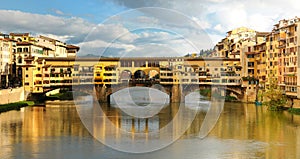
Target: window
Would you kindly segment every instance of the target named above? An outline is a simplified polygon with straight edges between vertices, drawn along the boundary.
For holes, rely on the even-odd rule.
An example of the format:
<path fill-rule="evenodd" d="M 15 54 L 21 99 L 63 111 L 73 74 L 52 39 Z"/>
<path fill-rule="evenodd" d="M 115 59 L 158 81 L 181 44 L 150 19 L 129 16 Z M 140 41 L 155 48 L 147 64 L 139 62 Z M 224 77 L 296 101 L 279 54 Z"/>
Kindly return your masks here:
<path fill-rule="evenodd" d="M 23 52 L 29 52 L 27 47 L 25 48 L 23 48 Z"/>
<path fill-rule="evenodd" d="M 25 85 L 28 86 L 29 84 L 29 82 L 26 82 Z"/>
<path fill-rule="evenodd" d="M 18 57 L 18 62 L 19 64 L 22 63 L 22 57 Z"/>
<path fill-rule="evenodd" d="M 28 78 L 28 74 L 26 74 L 26 78 Z"/>

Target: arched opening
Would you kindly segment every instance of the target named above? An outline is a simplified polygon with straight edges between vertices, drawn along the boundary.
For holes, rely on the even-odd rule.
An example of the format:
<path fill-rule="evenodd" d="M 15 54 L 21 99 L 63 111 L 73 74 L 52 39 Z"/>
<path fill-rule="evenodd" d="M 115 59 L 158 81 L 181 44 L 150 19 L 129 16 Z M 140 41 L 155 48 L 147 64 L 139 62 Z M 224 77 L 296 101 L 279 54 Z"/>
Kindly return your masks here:
<path fill-rule="evenodd" d="M 155 70 L 150 70 L 149 73 L 149 78 L 152 79 L 159 79 L 159 72 Z"/>
<path fill-rule="evenodd" d="M 18 58 L 18 63 L 21 64 L 22 62 L 22 57 L 20 55 Z"/>
<path fill-rule="evenodd" d="M 18 71 L 18 77 L 22 78 L 22 69 L 23 68 L 19 67 L 17 73 Z"/>
<path fill-rule="evenodd" d="M 112 99 L 113 100 L 111 97 L 112 94 L 108 94 L 110 95 L 107 95 L 106 100 L 109 107 L 111 103 L 113 103 Z"/>
<path fill-rule="evenodd" d="M 122 82 L 125 81 L 129 81 L 131 78 L 132 74 L 129 70 L 125 70 L 121 72 L 120 78 Z"/>
<path fill-rule="evenodd" d="M 146 77 L 146 76 L 145 72 L 141 70 L 137 70 L 134 74 L 134 78 L 137 79 L 145 79 Z"/>

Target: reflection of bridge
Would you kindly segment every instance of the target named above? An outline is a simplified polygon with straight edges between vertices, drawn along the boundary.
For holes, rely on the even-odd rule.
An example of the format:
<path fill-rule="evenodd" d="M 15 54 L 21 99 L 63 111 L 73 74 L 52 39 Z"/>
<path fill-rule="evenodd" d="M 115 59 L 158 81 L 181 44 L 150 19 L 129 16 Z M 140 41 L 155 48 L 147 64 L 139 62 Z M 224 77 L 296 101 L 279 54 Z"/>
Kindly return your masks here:
<path fill-rule="evenodd" d="M 240 99 L 243 99 L 244 91 L 241 86 L 242 81 L 240 76 L 241 72 L 239 65 L 239 59 L 201 58 L 196 59 L 184 58 L 102 58 L 99 62 L 99 59 L 89 59 L 83 58 L 79 59 L 71 58 L 39 58 L 36 62 L 32 60 L 31 65 L 22 66 L 22 74 L 26 74 L 23 78 L 23 84 L 26 91 L 30 91 L 34 94 L 43 94 L 49 91 L 57 88 L 86 87 L 93 90 L 95 88 L 98 97 L 101 101 L 106 101 L 110 94 L 121 88 L 127 87 L 140 86 L 153 87 L 151 86 L 161 85 L 159 89 L 162 89 L 170 95 L 172 101 L 176 102 L 181 96 L 193 91 L 206 88 L 217 88 L 224 95 L 226 90 L 228 94 L 234 95 Z M 90 88 L 92 85 L 94 88 Z"/>

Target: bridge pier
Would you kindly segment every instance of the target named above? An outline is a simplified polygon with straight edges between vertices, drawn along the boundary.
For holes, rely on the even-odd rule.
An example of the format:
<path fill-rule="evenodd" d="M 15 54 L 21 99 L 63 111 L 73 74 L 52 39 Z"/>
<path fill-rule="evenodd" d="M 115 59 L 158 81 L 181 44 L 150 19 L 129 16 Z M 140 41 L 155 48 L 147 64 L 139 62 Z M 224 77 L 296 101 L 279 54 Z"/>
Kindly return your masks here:
<path fill-rule="evenodd" d="M 46 97 L 46 94 L 34 93 L 30 93 L 28 97 L 27 96 L 27 100 L 33 101 L 44 102 Z"/>
<path fill-rule="evenodd" d="M 176 84 L 174 84 L 173 86 L 172 84 L 172 88 L 170 94 L 170 102 L 176 103 L 181 102 L 181 91 L 182 87 L 180 85 Z"/>

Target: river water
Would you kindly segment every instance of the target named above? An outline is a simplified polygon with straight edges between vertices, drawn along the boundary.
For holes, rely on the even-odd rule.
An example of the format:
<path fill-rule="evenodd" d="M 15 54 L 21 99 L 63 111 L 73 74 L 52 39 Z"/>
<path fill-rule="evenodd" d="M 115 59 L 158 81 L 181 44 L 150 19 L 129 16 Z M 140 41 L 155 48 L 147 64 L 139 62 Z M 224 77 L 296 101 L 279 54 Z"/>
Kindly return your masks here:
<path fill-rule="evenodd" d="M 170 158 L 174 159 L 219 158 L 223 159 L 242 158 L 252 158 L 291 159 L 300 158 L 300 116 L 292 115 L 287 112 L 270 112 L 264 107 L 251 104 L 235 103 L 226 103 L 218 121 L 213 129 L 206 138 L 200 139 L 198 135 L 201 124 L 205 116 L 204 112 L 197 113 L 196 117 L 188 130 L 175 142 L 169 146 L 163 149 L 148 153 L 140 154 L 136 154 L 121 152 L 104 145 L 92 136 L 82 123 L 73 101 L 54 101 L 52 102 L 47 102 L 45 107 L 27 107 L 17 111 L 11 111 L 0 114 L 0 159 L 7 159 L 16 158 L 41 159 L 65 158 L 80 159 L 84 158 L 95 159 L 93 158 L 114 159 L 118 158 L 123 159 L 139 158 L 150 159 Z M 145 119 L 137 120 L 132 120 L 118 108 L 107 107 L 107 105 L 102 105 L 104 112 L 108 115 L 111 122 L 127 131 L 143 132 L 148 131 L 154 131 L 159 129 L 172 119 L 172 110 L 178 108 L 177 104 L 172 104 L 168 107 L 164 108 L 157 117 L 151 118 L 145 126 Z M 93 131 L 106 131 L 107 134 L 114 133 L 109 127 L 102 126 Z"/>

